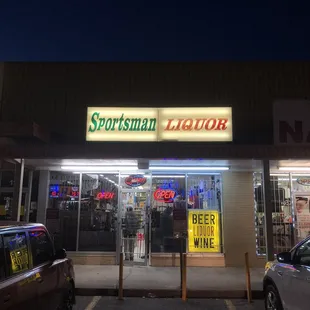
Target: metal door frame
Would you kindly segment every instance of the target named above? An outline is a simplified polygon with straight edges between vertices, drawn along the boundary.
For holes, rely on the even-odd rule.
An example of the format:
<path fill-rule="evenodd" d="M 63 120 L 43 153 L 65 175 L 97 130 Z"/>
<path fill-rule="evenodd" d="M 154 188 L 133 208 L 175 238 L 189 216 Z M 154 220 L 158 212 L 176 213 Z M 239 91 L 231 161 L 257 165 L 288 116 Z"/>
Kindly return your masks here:
<path fill-rule="evenodd" d="M 145 219 L 144 234 L 145 256 L 143 265 L 148 267 L 151 255 L 150 252 L 151 248 L 150 221 L 150 217 L 149 212 L 151 200 L 150 201 L 151 195 L 151 189 L 138 189 L 134 188 L 128 189 L 129 188 L 121 189 L 119 186 L 118 209 L 118 217 L 117 236 L 116 261 L 119 265 L 119 260 L 120 254 L 123 249 L 122 244 L 122 204 L 121 199 L 122 193 L 146 193 L 145 215 L 144 213 Z M 147 235 L 147 240 L 145 239 Z M 120 180 L 120 174 L 119 177 Z M 148 247 L 147 245 L 148 242 Z"/>

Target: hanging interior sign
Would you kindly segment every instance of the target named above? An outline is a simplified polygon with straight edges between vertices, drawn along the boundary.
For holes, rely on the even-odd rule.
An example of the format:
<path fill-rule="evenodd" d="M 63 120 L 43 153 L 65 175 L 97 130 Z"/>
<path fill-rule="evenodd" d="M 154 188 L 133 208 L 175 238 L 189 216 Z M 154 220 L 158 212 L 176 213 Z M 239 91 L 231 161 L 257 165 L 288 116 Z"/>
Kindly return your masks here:
<path fill-rule="evenodd" d="M 147 179 L 142 175 L 131 175 L 125 178 L 125 183 L 127 186 L 134 187 L 138 187 L 144 185 L 147 181 Z"/>
<path fill-rule="evenodd" d="M 305 186 L 310 186 L 310 178 L 298 178 L 297 181 L 298 184 Z"/>
<path fill-rule="evenodd" d="M 54 185 L 50 185 L 49 189 L 49 193 L 51 198 L 59 198 L 59 197 L 63 198 L 70 197 L 77 198 L 79 195 L 79 188 L 78 186 L 74 186 L 60 185 L 56 184 Z"/>
<path fill-rule="evenodd" d="M 162 189 L 160 188 L 156 190 L 153 195 L 155 200 L 157 201 L 164 202 L 168 203 L 173 202 L 174 198 L 175 198 L 176 192 L 174 190 L 168 189 Z"/>
<path fill-rule="evenodd" d="M 96 197 L 98 197 L 96 198 L 100 200 L 107 199 L 105 200 L 112 199 L 113 199 L 115 195 L 115 193 L 111 192 L 99 192 Z"/>

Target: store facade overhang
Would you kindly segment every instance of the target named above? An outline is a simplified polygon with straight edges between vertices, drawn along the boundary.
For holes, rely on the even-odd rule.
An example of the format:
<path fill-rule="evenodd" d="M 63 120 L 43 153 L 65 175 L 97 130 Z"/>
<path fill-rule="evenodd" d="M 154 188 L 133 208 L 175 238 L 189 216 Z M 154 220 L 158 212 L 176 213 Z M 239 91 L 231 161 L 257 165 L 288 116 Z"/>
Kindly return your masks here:
<path fill-rule="evenodd" d="M 124 143 L 102 142 L 100 143 L 88 143 L 71 145 L 69 144 L 60 144 L 22 145 L 0 146 L 1 158 L 66 158 L 89 159 L 104 158 L 111 159 L 128 158 L 126 159 L 137 158 L 166 158 L 173 159 L 177 158 L 181 159 L 192 158 L 235 159 L 303 159 L 310 158 L 310 146 L 297 146 L 293 147 L 289 146 L 257 145 L 243 145 L 195 143 L 174 142 L 142 143 Z"/>
<path fill-rule="evenodd" d="M 26 140 L 32 142 L 50 143 L 50 133 L 44 129 L 39 125 L 33 122 L 0 122 L 0 138 L 6 138 L 17 141 L 22 140 Z"/>

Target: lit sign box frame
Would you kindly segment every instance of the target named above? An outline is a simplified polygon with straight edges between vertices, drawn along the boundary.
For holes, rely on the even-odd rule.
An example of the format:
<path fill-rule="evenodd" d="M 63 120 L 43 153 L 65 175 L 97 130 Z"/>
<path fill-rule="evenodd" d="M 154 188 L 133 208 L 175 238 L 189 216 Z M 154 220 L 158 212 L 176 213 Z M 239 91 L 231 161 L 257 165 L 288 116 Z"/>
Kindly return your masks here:
<path fill-rule="evenodd" d="M 232 119 L 232 107 L 226 107 L 173 108 L 132 108 L 110 107 L 88 107 L 87 114 L 86 141 L 112 141 L 135 142 L 177 141 L 184 142 L 232 142 L 233 138 Z"/>

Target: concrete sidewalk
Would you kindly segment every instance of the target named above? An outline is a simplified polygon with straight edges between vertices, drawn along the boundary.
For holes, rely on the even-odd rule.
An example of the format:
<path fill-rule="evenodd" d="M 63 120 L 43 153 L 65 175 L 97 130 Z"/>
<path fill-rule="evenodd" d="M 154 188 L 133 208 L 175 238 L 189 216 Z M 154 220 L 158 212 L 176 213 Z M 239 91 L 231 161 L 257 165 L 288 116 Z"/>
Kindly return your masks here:
<path fill-rule="evenodd" d="M 227 268 L 187 267 L 187 280 L 188 296 L 198 298 L 246 298 L 245 272 L 244 268 Z M 145 297 L 149 296 L 158 297 L 180 297 L 180 269 L 177 267 L 154 267 L 124 266 L 124 296 L 137 297 Z M 118 274 L 119 270 L 118 266 L 107 266 L 75 265 L 76 285 L 78 295 L 108 295 L 113 296 L 117 295 L 118 283 Z M 262 282 L 264 273 L 264 269 L 260 268 L 251 269 L 251 279 L 253 295 L 254 298 L 261 298 L 263 287 Z"/>

